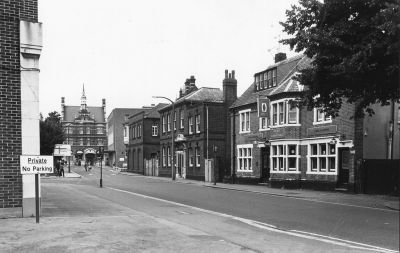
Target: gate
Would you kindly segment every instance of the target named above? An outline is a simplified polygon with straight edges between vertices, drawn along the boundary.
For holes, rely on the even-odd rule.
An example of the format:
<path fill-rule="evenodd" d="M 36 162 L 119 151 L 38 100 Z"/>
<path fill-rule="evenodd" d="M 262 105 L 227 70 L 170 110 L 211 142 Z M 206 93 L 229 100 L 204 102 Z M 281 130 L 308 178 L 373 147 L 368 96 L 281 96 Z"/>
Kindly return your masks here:
<path fill-rule="evenodd" d="M 150 158 L 152 159 L 146 159 L 145 162 L 145 175 L 150 176 L 158 176 L 158 159 L 154 158 Z"/>

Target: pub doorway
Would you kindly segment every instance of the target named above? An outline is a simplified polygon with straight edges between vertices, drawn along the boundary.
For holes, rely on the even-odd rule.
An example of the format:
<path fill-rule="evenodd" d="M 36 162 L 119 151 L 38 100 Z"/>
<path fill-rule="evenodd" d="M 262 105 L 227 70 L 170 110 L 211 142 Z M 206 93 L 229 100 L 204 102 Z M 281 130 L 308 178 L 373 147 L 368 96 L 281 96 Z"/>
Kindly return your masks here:
<path fill-rule="evenodd" d="M 260 181 L 263 183 L 268 182 L 270 177 L 270 147 L 268 146 L 261 148 L 261 170 Z"/>

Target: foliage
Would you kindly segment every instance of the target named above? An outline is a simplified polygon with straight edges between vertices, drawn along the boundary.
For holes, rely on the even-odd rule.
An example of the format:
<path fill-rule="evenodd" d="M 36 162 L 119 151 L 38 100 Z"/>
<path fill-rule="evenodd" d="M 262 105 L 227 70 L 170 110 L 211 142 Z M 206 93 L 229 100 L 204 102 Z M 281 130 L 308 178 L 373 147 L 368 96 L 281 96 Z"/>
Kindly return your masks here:
<path fill-rule="evenodd" d="M 61 120 L 61 116 L 58 112 L 54 111 L 49 113 L 47 118 L 44 121 L 41 114 L 40 127 L 40 151 L 41 155 L 52 155 L 53 153 L 55 144 L 61 144 L 65 141 L 64 133 L 62 127 Z"/>
<path fill-rule="evenodd" d="M 281 23 L 283 29 L 290 37 L 280 41 L 288 45 L 297 52 L 302 52 L 313 60 L 310 66 L 301 70 L 297 78 L 300 82 L 308 88 L 300 103 L 309 107 L 322 106 L 329 115 L 337 116 L 342 103 L 346 101 L 357 105 L 356 116 L 363 116 L 365 111 L 371 115 L 373 111 L 369 107 L 376 102 L 386 106 L 391 100 L 399 99 L 400 25 L 400 0 L 327 0 L 323 3 L 317 0 L 300 0 L 298 5 L 293 5 L 290 10 L 286 11 L 286 21 Z"/>

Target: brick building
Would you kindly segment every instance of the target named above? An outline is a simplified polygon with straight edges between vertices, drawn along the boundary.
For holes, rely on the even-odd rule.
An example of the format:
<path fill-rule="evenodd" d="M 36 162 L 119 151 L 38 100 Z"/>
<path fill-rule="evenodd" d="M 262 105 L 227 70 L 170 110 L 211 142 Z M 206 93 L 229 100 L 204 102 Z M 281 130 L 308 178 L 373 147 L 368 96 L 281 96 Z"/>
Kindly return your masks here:
<path fill-rule="evenodd" d="M 0 75 L 0 217 L 15 216 L 29 217 L 35 214 L 34 196 L 35 192 L 34 175 L 20 175 L 19 156 L 25 154 L 40 154 L 39 125 L 39 102 L 38 98 L 39 88 L 39 59 L 42 47 L 42 24 L 38 22 L 38 0 L 13 1 L 5 0 L 0 3 L 0 64 L 1 68 Z"/>
<path fill-rule="evenodd" d="M 194 76 L 187 79 L 178 99 L 171 105 L 166 106 L 159 111 L 161 116 L 160 143 L 160 162 L 159 175 L 169 177 L 171 176 L 172 155 L 174 155 L 175 167 L 177 176 L 190 179 L 205 180 L 205 159 L 216 157 L 216 166 L 218 170 L 218 179 L 221 180 L 227 173 L 229 176 L 230 160 L 230 141 L 229 137 L 230 127 L 228 115 L 228 107 L 237 99 L 237 82 L 235 78 L 235 72 L 229 73 L 226 69 L 223 84 L 223 89 L 203 87 L 197 89 Z M 174 154 L 172 152 L 172 131 L 174 131 Z M 214 147 L 217 147 L 217 152 L 214 154 Z"/>
<path fill-rule="evenodd" d="M 145 175 L 158 176 L 159 148 L 160 147 L 159 126 L 160 116 L 158 110 L 167 105 L 165 104 L 159 104 L 151 108 L 144 108 L 135 114 L 130 116 L 126 125 L 129 130 L 127 135 L 129 136 L 127 146 L 128 168 L 126 169 L 130 172 L 139 173 Z"/>
<path fill-rule="evenodd" d="M 137 113 L 143 110 L 143 108 L 114 108 L 110 114 L 107 119 L 107 140 L 108 148 L 105 150 L 108 154 L 108 165 L 113 165 L 117 167 L 122 168 L 127 165 L 127 156 L 126 149 L 124 141 L 124 126 L 123 124 L 128 121 L 129 116 Z"/>
<path fill-rule="evenodd" d="M 309 65 L 311 60 L 302 55 L 287 59 L 284 55 L 280 54 L 275 57 L 276 63 L 265 70 L 254 74 L 254 82 L 232 106 L 231 110 L 234 121 L 233 132 L 234 148 L 233 152 L 232 173 L 235 178 L 242 181 L 267 181 L 274 186 L 324 188 L 332 189 L 336 187 L 353 188 L 357 179 L 355 177 L 355 155 L 361 151 L 355 149 L 356 133 L 356 120 L 352 119 L 355 109 L 354 105 L 344 103 L 338 117 L 334 118 L 326 117 L 320 108 L 316 108 L 310 111 L 305 108 L 298 108 L 291 105 L 290 101 L 299 97 L 304 88 L 301 84 L 292 79 L 300 68 Z"/>
<path fill-rule="evenodd" d="M 61 97 L 61 107 L 62 125 L 65 135 L 65 144 L 70 144 L 71 146 L 72 153 L 76 162 L 87 160 L 92 163 L 97 159 L 96 154 L 100 147 L 107 147 L 106 123 L 105 118 L 105 113 L 106 103 L 105 99 L 102 99 L 102 106 L 100 107 L 87 106 L 86 101 L 87 101 L 84 88 L 83 86 L 80 106 L 71 106 L 65 105 L 65 98 Z"/>

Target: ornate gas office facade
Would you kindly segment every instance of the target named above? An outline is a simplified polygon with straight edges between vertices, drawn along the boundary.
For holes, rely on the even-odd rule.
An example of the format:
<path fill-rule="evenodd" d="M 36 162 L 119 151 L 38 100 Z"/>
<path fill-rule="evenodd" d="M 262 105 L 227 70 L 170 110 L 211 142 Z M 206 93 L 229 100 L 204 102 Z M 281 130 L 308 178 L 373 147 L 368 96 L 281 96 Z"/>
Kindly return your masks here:
<path fill-rule="evenodd" d="M 65 97 L 61 98 L 62 123 L 66 138 L 64 144 L 71 144 L 72 153 L 75 161 L 86 160 L 95 161 L 96 153 L 101 147 L 107 147 L 107 142 L 105 112 L 106 102 L 105 104 L 105 99 L 102 99 L 102 107 L 89 107 L 86 103 L 86 97 L 84 87 L 83 87 L 80 106 L 69 106 L 65 105 Z"/>

